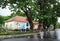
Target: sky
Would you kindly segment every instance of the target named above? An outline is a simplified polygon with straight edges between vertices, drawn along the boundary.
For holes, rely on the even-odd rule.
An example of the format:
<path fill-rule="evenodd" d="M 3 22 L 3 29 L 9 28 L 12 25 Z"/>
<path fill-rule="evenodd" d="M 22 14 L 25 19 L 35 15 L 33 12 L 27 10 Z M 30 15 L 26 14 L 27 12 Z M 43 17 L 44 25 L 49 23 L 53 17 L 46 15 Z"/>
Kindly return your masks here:
<path fill-rule="evenodd" d="M 57 18 L 59 19 L 57 19 L 60 24 L 60 17 Z"/>
<path fill-rule="evenodd" d="M 8 5 L 7 7 L 3 9 L 1 7 L 0 10 L 0 15 L 4 16 L 8 16 L 11 15 L 11 11 L 8 9 Z"/>
<path fill-rule="evenodd" d="M 6 8 L 2 9 L 0 7 L 0 15 L 4 16 L 8 16 L 11 15 L 11 11 L 8 9 L 8 5 Z M 60 2 L 60 0 L 56 0 L 59 2 Z"/>

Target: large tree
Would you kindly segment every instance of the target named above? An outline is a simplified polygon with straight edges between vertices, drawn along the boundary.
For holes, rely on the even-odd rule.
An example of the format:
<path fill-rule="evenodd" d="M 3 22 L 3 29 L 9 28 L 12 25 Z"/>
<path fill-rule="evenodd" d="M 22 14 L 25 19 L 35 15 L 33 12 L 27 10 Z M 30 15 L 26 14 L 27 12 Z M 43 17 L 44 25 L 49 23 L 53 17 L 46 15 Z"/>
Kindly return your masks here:
<path fill-rule="evenodd" d="M 20 15 L 22 11 L 25 15 L 26 15 L 31 27 L 30 27 L 32 31 L 33 29 L 33 24 L 32 20 L 36 20 L 39 19 L 39 27 L 39 29 L 41 25 L 40 24 L 42 24 L 45 29 L 45 26 L 48 26 L 48 28 L 50 24 L 53 24 L 55 26 L 56 25 L 57 17 L 58 16 L 55 16 L 60 14 L 59 9 L 60 11 L 59 5 L 60 7 L 60 3 L 58 1 L 54 0 L 53 1 L 49 0 L 45 1 L 47 0 L 0 0 L 0 6 L 3 8 L 7 6 L 5 5 L 10 6 L 10 10 L 14 12 L 14 15 L 12 14 L 14 17 L 17 13 L 17 15 Z"/>
<path fill-rule="evenodd" d="M 40 11 L 39 24 L 40 22 L 39 27 L 41 26 L 40 23 L 41 25 L 42 23 L 44 30 L 46 26 L 49 27 L 51 23 L 53 26 L 54 24 L 54 28 L 55 30 L 55 26 L 57 21 L 57 14 L 58 14 L 60 9 L 59 6 L 60 3 L 58 1 L 54 0 L 46 0 L 48 1 L 44 0 L 38 0 L 38 4 Z M 58 8 L 59 8 L 59 9 L 58 10 Z"/>

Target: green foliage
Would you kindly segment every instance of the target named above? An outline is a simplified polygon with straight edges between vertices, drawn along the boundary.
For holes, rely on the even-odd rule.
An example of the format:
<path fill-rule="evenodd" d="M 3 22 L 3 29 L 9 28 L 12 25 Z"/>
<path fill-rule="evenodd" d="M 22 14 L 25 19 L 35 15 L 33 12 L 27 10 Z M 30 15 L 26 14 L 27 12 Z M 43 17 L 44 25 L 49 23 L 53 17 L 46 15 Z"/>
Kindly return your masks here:
<path fill-rule="evenodd" d="M 52 31 L 53 31 L 54 27 L 51 23 L 49 30 Z"/>
<path fill-rule="evenodd" d="M 0 31 L 2 29 L 2 25 L 0 23 Z"/>
<path fill-rule="evenodd" d="M 13 12 L 10 17 L 13 17 L 17 15 L 24 16 L 26 16 L 28 19 L 29 23 L 32 23 L 32 20 L 38 21 L 36 20 L 39 19 L 45 23 L 47 25 L 54 24 L 52 25 L 56 24 L 57 20 L 57 16 L 60 16 L 60 3 L 58 1 L 54 0 L 53 1 L 49 0 L 45 1 L 47 0 L 32 0 L 34 1 L 30 0 L 2 0 L 4 1 L 0 0 L 0 6 L 4 8 L 5 6 L 6 8 L 6 5 L 10 6 L 9 9 Z M 7 18 L 8 20 L 8 17 Z"/>
<path fill-rule="evenodd" d="M 3 24 L 4 23 L 4 19 L 1 15 L 0 17 L 0 24 Z"/>
<path fill-rule="evenodd" d="M 23 34 L 27 34 L 34 33 L 36 32 L 32 32 L 28 31 L 30 32 L 26 32 L 14 31 L 10 31 L 8 32 L 1 32 L 0 35 L 14 35 Z"/>
<path fill-rule="evenodd" d="M 56 9 L 59 7 L 58 2 L 60 4 L 58 1 L 54 0 L 53 1 L 49 0 L 45 1 L 47 0 L 41 0 L 38 2 L 38 6 L 39 4 L 40 6 L 39 10 L 40 8 L 40 14 L 39 19 L 43 19 L 40 21 L 43 21 L 45 25 L 50 25 L 51 24 L 55 25 L 57 21 L 57 13 L 55 13 L 59 10 Z M 58 6 L 58 7 L 57 8 L 57 6 Z"/>
<path fill-rule="evenodd" d="M 60 23 L 57 23 L 57 28 L 60 28 Z"/>

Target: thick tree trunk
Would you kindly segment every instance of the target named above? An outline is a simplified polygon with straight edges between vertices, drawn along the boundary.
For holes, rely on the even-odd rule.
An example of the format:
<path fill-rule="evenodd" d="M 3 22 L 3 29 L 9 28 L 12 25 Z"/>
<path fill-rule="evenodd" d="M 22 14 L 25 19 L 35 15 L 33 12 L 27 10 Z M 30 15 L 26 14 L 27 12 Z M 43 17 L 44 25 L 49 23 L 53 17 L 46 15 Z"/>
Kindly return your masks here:
<path fill-rule="evenodd" d="M 30 24 L 30 30 L 33 30 L 33 23 L 31 19 L 32 18 L 27 15 L 29 14 L 26 14 L 27 17 Z"/>
<path fill-rule="evenodd" d="M 54 24 L 54 31 L 56 28 L 56 24 Z"/>
<path fill-rule="evenodd" d="M 27 19 L 30 24 L 30 30 L 33 31 L 33 27 L 32 16 L 30 12 L 28 12 L 30 11 L 26 9 L 26 11 L 24 11 L 27 17 Z"/>
<path fill-rule="evenodd" d="M 42 26 L 42 20 L 40 18 L 38 22 L 39 22 L 38 29 L 38 31 L 40 31 Z"/>
<path fill-rule="evenodd" d="M 38 0 L 38 4 L 40 7 L 40 12 L 41 12 L 40 16 L 44 16 L 44 0 Z M 39 27 L 42 26 L 40 24 L 42 24 L 43 27 L 41 28 L 45 28 L 45 26 L 43 22 L 43 19 L 39 20 Z M 40 19 L 40 18 L 39 17 L 39 19 Z"/>
<path fill-rule="evenodd" d="M 34 27 L 32 22 L 30 22 L 30 30 L 33 31 L 33 27 Z"/>

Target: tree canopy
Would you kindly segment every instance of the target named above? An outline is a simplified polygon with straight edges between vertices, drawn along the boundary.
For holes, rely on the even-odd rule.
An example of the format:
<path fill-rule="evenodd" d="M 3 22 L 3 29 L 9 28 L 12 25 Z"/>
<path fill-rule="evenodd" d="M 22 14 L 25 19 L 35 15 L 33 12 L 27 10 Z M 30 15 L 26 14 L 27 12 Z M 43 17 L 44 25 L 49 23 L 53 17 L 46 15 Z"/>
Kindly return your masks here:
<path fill-rule="evenodd" d="M 39 24 L 41 24 L 41 23 L 47 26 L 51 24 L 53 24 L 55 27 L 57 20 L 57 16 L 60 16 L 60 2 L 59 2 L 56 0 L 46 0 L 48 1 L 44 0 L 0 0 L 0 7 L 5 8 L 7 6 L 11 6 L 9 8 L 13 13 L 12 12 L 11 17 L 14 16 L 18 15 L 22 16 L 20 15 L 25 16 L 27 17 L 30 24 L 32 31 L 33 29 L 33 21 L 32 23 L 33 20 L 38 21 L 39 21 Z M 40 26 L 39 25 L 39 27 L 40 27 Z"/>

